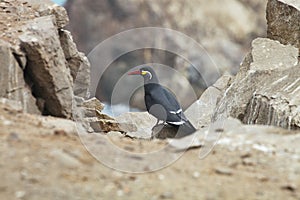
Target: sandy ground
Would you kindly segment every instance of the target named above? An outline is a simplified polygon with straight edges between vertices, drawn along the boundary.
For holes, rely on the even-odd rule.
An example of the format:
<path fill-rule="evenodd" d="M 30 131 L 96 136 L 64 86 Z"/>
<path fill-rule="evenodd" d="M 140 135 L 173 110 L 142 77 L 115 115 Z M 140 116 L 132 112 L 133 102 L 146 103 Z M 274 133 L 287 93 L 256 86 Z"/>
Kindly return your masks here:
<path fill-rule="evenodd" d="M 174 163 L 158 171 L 138 174 L 120 172 L 105 166 L 96 159 L 86 150 L 78 136 L 55 127 L 47 127 L 36 117 L 1 107 L 0 112 L 1 119 L 0 124 L 0 199 L 28 199 L 32 200 L 49 199 L 134 199 L 138 200 L 145 199 L 205 199 L 209 200 L 220 199 L 300 199 L 300 158 L 297 149 L 289 149 L 289 141 L 292 145 L 299 143 L 299 138 L 292 135 L 278 135 L 281 144 L 270 152 L 256 146 L 242 145 L 233 147 L 230 141 L 234 142 L 240 136 L 222 135 L 221 141 L 205 159 L 199 159 L 199 147 L 187 151 Z M 129 151 L 141 150 L 145 151 L 166 146 L 166 141 L 155 140 L 151 141 L 133 139 L 125 137 L 119 137 L 117 133 L 116 136 L 112 136 L 112 142 L 121 146 Z M 164 162 L 165 156 L 157 156 L 156 162 Z M 109 157 L 111 153 L 103 151 Z"/>

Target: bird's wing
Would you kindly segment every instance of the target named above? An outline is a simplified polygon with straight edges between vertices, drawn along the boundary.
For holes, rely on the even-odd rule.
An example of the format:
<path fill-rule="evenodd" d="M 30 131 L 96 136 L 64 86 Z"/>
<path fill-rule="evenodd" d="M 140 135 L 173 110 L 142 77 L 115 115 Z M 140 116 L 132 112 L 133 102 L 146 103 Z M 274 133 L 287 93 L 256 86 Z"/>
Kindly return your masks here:
<path fill-rule="evenodd" d="M 183 113 L 182 109 L 175 96 L 169 91 L 165 88 L 161 86 L 154 89 L 150 94 L 150 98 L 151 98 L 153 103 L 161 105 L 165 110 L 167 113 L 167 117 L 166 121 L 169 123 L 176 125 L 180 125 L 186 122 L 187 120 Z"/>

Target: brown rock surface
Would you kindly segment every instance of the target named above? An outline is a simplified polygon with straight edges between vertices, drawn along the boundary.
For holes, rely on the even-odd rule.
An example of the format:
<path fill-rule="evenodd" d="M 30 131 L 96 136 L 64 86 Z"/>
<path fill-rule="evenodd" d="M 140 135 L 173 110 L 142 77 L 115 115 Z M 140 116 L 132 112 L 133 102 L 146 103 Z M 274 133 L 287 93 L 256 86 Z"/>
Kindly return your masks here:
<path fill-rule="evenodd" d="M 278 41 L 283 44 L 290 44 L 300 49 L 300 2 L 296 0 L 269 0 L 267 4 L 267 8 L 266 15 L 268 27 L 267 28 L 267 34 L 268 38 L 275 40 L 279 40 Z"/>
<path fill-rule="evenodd" d="M 73 81 L 70 74 L 70 69 L 66 66 L 64 53 L 60 43 L 58 32 L 53 23 L 51 15 L 30 21 L 28 25 L 25 25 L 25 33 L 19 36 L 21 43 L 21 48 L 25 51 L 28 61 L 26 68 L 26 72 L 33 83 L 34 92 L 37 97 L 45 100 L 45 110 L 54 116 L 71 118 L 71 114 L 72 92 L 73 94 L 72 85 Z"/>
<path fill-rule="evenodd" d="M 63 27 L 67 24 L 69 20 L 65 9 L 56 5 L 50 0 L 39 1 L 39 0 L 28 1 L 24 0 L 18 1 L 12 0 L 2 1 L 0 7 L 0 25 L 1 35 L 0 35 L 3 59 L 1 67 L 3 68 L 3 83 L 5 83 L 3 88 L 6 92 L 1 91 L 1 96 L 20 101 L 22 102 L 24 112 L 49 114 L 56 116 L 70 118 L 72 110 L 71 104 L 74 92 L 77 95 L 86 96 L 89 80 L 89 63 L 85 57 L 77 51 L 76 46 L 73 42 L 70 33 L 64 32 Z M 72 80 L 71 71 L 74 79 L 79 74 L 77 82 Z M 62 33 L 60 37 L 59 31 Z"/>

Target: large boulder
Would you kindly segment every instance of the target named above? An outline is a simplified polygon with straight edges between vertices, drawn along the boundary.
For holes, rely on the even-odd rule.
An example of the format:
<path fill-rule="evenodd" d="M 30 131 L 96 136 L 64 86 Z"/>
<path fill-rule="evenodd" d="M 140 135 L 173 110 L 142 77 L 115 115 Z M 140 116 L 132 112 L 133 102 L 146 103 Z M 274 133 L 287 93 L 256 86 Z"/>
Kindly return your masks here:
<path fill-rule="evenodd" d="M 279 41 L 283 44 L 289 44 L 293 45 L 299 49 L 300 49 L 300 2 L 295 0 L 269 0 L 267 4 L 266 16 L 268 25 L 267 30 L 267 37 Z"/>
<path fill-rule="evenodd" d="M 33 20 L 26 24 L 25 33 L 20 36 L 21 48 L 25 51 L 28 61 L 26 68 L 29 77 L 33 83 L 34 92 L 37 98 L 42 98 L 45 102 L 43 111 L 44 110 L 55 116 L 64 117 L 71 117 L 72 97 L 72 85 L 73 81 L 71 75 L 70 70 L 66 65 L 64 53 L 60 43 L 58 32 L 53 23 L 51 16 L 45 16 Z"/>
<path fill-rule="evenodd" d="M 0 96 L 22 102 L 24 112 L 39 114 L 49 114 L 55 116 L 68 118 L 72 118 L 72 103 L 73 95 L 86 96 L 89 83 L 89 63 L 86 57 L 81 53 L 79 53 L 72 39 L 71 34 L 63 29 L 67 24 L 69 20 L 66 11 L 63 7 L 58 6 L 49 0 L 35 0 L 31 1 L 5 1 L 1 2 L 0 15 L 0 29 L 2 34 L 0 35 L 1 77 L 1 89 Z"/>
<path fill-rule="evenodd" d="M 299 69 L 300 65 L 298 61 L 298 49 L 290 45 L 284 45 L 276 41 L 264 38 L 258 38 L 252 42 L 252 52 L 245 59 L 238 74 L 233 80 L 229 87 L 224 90 L 224 94 L 222 98 L 218 103 L 217 107 L 214 113 L 213 120 L 217 120 L 223 117 L 231 116 L 239 119 L 243 122 L 249 124 L 262 124 L 278 126 L 286 128 L 300 128 L 300 74 Z"/>
<path fill-rule="evenodd" d="M 0 72 L 1 70 L 0 77 L 0 96 L 6 98 L 13 100 L 19 101 L 22 103 L 23 109 L 26 112 L 32 113 L 39 114 L 41 113 L 36 104 L 36 101 L 31 92 L 29 85 L 25 82 L 24 77 L 23 71 L 18 62 L 17 56 L 14 55 L 12 48 L 10 44 L 0 39 Z"/>

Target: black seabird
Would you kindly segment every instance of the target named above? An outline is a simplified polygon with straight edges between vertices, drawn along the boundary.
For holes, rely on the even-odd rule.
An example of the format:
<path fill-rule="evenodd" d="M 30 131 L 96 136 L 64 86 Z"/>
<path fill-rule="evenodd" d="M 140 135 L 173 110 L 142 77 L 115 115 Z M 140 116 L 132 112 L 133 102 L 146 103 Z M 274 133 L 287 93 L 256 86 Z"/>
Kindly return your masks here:
<path fill-rule="evenodd" d="M 152 115 L 157 118 L 157 122 L 155 126 L 162 120 L 163 122 L 178 128 L 178 132 L 181 136 L 185 136 L 194 133 L 196 129 L 185 116 L 182 109 L 175 96 L 169 91 L 164 87 L 160 85 L 156 74 L 151 67 L 143 67 L 136 71 L 129 72 L 128 75 L 141 75 L 144 79 L 144 88 L 145 94 L 144 98 L 147 111 Z"/>

